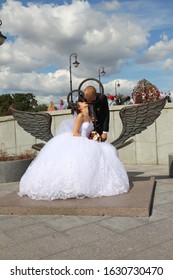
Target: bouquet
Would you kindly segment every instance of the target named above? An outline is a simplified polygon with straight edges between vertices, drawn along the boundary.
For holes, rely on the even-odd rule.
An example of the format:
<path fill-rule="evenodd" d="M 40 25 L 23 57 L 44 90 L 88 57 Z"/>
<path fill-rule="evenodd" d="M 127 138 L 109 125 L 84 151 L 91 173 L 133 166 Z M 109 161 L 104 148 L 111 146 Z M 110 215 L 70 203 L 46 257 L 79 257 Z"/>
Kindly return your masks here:
<path fill-rule="evenodd" d="M 95 131 L 92 131 L 89 136 L 88 138 L 91 140 L 95 140 L 96 141 L 101 142 L 101 136 L 99 135 L 100 134 Z"/>

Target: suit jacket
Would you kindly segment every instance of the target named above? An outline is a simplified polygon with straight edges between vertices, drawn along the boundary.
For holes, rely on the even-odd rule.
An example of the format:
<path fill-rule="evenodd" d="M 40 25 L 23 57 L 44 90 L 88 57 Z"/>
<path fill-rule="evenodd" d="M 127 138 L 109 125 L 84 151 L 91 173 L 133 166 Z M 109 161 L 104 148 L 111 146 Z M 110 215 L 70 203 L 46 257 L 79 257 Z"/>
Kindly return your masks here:
<path fill-rule="evenodd" d="M 96 116 L 95 129 L 100 135 L 104 132 L 102 131 L 108 132 L 109 130 L 109 108 L 107 98 L 104 94 L 100 100 L 97 101 L 97 99 L 99 99 L 99 94 L 97 94 L 96 103 L 94 105 L 94 111 Z"/>

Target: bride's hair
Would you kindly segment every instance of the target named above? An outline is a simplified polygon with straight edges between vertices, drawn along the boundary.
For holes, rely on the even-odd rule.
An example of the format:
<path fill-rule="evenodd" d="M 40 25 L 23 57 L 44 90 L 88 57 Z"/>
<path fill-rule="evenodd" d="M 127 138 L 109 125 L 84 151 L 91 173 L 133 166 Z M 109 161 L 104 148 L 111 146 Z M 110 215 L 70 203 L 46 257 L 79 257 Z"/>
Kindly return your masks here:
<path fill-rule="evenodd" d="M 79 106 L 79 102 L 77 102 L 79 101 L 75 102 L 71 111 L 72 114 L 78 114 L 82 111 L 81 110 Z"/>

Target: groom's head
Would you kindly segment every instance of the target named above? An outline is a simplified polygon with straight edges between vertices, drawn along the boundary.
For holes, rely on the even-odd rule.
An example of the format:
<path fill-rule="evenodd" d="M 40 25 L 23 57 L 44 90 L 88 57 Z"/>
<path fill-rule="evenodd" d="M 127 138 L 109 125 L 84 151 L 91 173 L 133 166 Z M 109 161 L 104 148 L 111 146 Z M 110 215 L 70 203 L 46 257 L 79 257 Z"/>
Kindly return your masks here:
<path fill-rule="evenodd" d="M 84 99 L 85 99 L 87 103 L 91 103 L 95 101 L 96 99 L 96 91 L 95 87 L 91 86 L 87 86 L 84 91 Z"/>

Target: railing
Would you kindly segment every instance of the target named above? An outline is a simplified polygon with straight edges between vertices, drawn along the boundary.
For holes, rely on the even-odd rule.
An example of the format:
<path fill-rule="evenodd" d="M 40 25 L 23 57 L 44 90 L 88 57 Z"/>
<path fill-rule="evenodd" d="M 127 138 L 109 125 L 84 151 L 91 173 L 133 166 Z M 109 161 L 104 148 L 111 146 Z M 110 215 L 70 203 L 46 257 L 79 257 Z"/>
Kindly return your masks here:
<path fill-rule="evenodd" d="M 119 155 L 121 159 L 124 164 L 160 164 L 168 164 L 168 155 L 173 152 L 173 103 L 167 103 L 161 114 L 157 120 L 143 132 L 133 137 L 134 141 L 133 143 L 119 150 Z M 5 150 L 10 154 L 18 154 L 26 150 L 30 149 L 33 144 L 41 142 L 39 139 L 36 139 L 29 134 L 24 131 L 17 123 L 12 116 L 8 116 L 4 117 L 0 117 L 0 149 Z M 111 106 L 110 109 L 110 131 L 108 135 L 108 143 L 114 140 L 120 135 L 122 128 L 122 124 L 119 115 L 119 111 L 124 106 Z M 71 117 L 70 110 L 63 110 L 61 111 L 54 111 L 49 113 L 52 115 L 52 132 L 55 136 L 55 134 L 62 120 Z"/>

